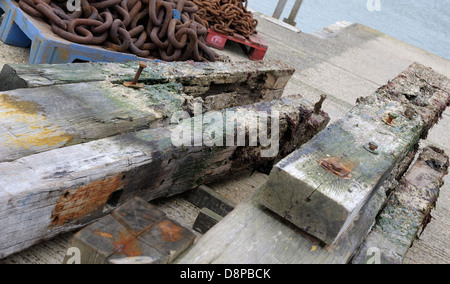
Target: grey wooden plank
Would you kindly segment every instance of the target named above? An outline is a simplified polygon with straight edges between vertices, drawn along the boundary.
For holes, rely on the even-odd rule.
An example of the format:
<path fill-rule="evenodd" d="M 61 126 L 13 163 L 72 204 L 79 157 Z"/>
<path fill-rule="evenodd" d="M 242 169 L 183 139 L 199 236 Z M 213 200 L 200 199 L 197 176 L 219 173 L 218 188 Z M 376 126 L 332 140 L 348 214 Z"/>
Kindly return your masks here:
<path fill-rule="evenodd" d="M 199 213 L 197 218 L 193 226 L 193 229 L 198 232 L 202 234 L 204 234 L 210 230 L 213 227 L 223 220 L 223 217 L 219 215 L 207 208 L 203 208 Z"/>
<path fill-rule="evenodd" d="M 139 82 L 148 85 L 172 83 L 180 83 L 183 87 L 183 92 L 191 96 L 204 98 L 206 104 L 212 107 L 208 110 L 239 106 L 279 98 L 282 94 L 285 87 L 295 70 L 287 64 L 280 61 L 273 61 L 255 62 L 251 61 L 239 62 L 216 62 L 210 63 L 188 62 L 176 62 L 146 61 L 148 66 L 142 73 Z M 52 65 L 47 64 L 39 65 L 25 65 L 17 64 L 5 65 L 0 75 L 0 92 L 20 88 L 31 88 L 64 84 L 98 81 L 108 81 L 119 84 L 133 80 L 139 65 L 137 62 L 121 63 L 91 63 Z"/>
<path fill-rule="evenodd" d="M 384 206 L 388 198 L 388 194 L 398 185 L 398 181 L 409 168 L 415 157 L 416 150 L 414 148 L 404 160 L 398 163 L 388 178 L 365 206 L 352 226 L 334 245 L 330 246 L 325 244 L 318 239 L 306 233 L 261 205 L 258 200 L 266 185 L 261 186 L 250 199 L 238 205 L 236 209 L 208 232 L 190 249 L 176 260 L 176 263 L 185 264 L 344 264 L 349 262 L 375 223 L 376 217 Z"/>
<path fill-rule="evenodd" d="M 182 110 L 187 97 L 177 89 L 177 85 L 165 85 L 165 89 L 161 90 L 154 85 L 142 90 L 135 90 L 126 88 L 120 85 L 110 83 L 105 81 L 52 86 L 30 89 L 21 89 L 7 92 L 0 94 L 0 162 L 11 161 L 26 156 L 50 150 L 134 131 L 138 131 L 150 127 L 160 126 L 169 124 L 172 113 Z"/>

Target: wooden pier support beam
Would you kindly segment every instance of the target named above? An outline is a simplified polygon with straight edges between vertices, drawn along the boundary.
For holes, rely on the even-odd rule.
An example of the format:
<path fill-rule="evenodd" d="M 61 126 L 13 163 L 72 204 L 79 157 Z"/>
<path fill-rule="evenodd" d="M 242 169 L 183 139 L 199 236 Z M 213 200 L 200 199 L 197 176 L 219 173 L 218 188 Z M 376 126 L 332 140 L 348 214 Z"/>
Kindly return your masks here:
<path fill-rule="evenodd" d="M 287 3 L 287 0 L 279 0 L 273 15 L 273 18 L 280 19 L 281 16 L 284 10 Z"/>

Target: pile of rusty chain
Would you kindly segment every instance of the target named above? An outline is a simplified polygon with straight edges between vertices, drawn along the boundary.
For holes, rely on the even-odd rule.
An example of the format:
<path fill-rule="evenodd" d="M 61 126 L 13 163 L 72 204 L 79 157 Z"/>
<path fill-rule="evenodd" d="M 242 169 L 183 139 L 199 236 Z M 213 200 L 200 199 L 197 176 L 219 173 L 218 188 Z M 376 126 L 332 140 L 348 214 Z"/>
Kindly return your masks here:
<path fill-rule="evenodd" d="M 207 22 L 211 28 L 217 32 L 233 36 L 236 33 L 248 37 L 256 33 L 256 29 L 258 24 L 257 20 L 253 18 L 253 14 L 247 10 L 248 0 L 192 0 L 199 8 L 198 15 Z"/>
<path fill-rule="evenodd" d="M 208 34 L 204 22 L 197 13 L 199 9 L 197 5 L 188 0 L 89 0 L 81 0 L 81 11 L 68 12 L 67 7 L 67 0 L 20 0 L 19 4 L 21 9 L 32 16 L 46 20 L 51 26 L 53 32 L 63 38 L 75 43 L 90 45 L 102 45 L 109 49 L 120 52 L 129 52 L 141 57 L 155 57 L 167 61 L 184 61 L 188 60 L 203 61 L 215 61 L 217 55 L 206 45 L 204 37 Z"/>

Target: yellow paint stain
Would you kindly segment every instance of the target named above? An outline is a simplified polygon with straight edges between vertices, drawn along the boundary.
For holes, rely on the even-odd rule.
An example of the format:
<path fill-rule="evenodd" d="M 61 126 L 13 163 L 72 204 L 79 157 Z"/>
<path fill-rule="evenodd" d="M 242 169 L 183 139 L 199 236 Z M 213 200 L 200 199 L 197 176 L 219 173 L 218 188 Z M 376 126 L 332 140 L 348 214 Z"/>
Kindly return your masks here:
<path fill-rule="evenodd" d="M 311 252 L 315 252 L 316 251 L 318 247 L 316 246 L 312 246 Z"/>
<path fill-rule="evenodd" d="M 18 123 L 21 129 L 21 133 L 10 133 L 3 135 L 8 138 L 8 142 L 4 143 L 4 145 L 10 146 L 12 145 L 27 149 L 34 147 L 50 147 L 61 146 L 71 142 L 73 140 L 73 136 L 59 130 L 59 127 L 48 122 L 43 108 L 35 102 L 21 100 L 16 97 L 5 94 L 0 94 L 0 121 L 7 121 L 10 123 Z"/>

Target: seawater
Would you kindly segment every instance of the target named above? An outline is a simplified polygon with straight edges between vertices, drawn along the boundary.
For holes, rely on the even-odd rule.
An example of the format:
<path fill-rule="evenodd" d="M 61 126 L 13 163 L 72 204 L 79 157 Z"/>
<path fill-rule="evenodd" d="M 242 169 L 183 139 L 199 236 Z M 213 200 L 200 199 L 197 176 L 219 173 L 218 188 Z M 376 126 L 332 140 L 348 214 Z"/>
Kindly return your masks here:
<path fill-rule="evenodd" d="M 343 20 L 368 26 L 396 38 L 450 60 L 450 0 L 304 0 L 296 20 L 298 28 L 307 33 L 312 33 L 338 21 Z M 248 0 L 250 8 L 268 15 L 272 15 L 279 0 Z M 287 18 L 296 0 L 289 0 L 281 19 Z"/>

